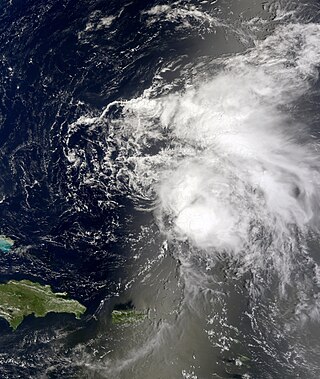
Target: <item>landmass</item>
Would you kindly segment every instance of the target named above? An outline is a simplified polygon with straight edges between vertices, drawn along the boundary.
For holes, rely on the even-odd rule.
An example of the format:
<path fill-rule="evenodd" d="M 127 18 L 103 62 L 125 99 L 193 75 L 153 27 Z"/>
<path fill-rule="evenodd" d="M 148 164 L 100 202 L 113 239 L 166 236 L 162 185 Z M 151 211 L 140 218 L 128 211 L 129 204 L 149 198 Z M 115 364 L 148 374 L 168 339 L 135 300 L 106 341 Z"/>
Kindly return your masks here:
<path fill-rule="evenodd" d="M 3 236 L 5 235 L 0 235 L 0 250 L 6 253 L 7 252 L 11 249 L 14 244 L 14 241 L 9 237 Z"/>
<path fill-rule="evenodd" d="M 5 284 L 0 284 L 0 317 L 6 319 L 13 330 L 16 330 L 26 316 L 33 314 L 37 317 L 45 317 L 49 312 L 60 313 L 73 313 L 78 320 L 82 314 L 86 311 L 86 307 L 79 303 L 78 301 L 66 299 L 67 293 L 54 293 L 49 285 L 44 285 L 27 280 L 16 281 L 12 280 Z"/>
<path fill-rule="evenodd" d="M 130 324 L 139 322 L 143 320 L 147 317 L 146 313 L 142 312 L 139 312 L 135 310 L 113 310 L 112 315 L 112 323 L 115 324 Z"/>

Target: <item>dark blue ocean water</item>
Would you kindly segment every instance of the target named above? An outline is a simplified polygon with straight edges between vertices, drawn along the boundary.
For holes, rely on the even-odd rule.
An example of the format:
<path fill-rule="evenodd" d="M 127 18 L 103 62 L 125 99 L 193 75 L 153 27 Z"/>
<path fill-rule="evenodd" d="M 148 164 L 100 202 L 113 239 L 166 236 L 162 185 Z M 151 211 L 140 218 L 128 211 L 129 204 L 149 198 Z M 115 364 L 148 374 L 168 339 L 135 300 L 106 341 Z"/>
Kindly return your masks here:
<path fill-rule="evenodd" d="M 43 366 L 50 366 L 53 346 L 46 342 L 58 338 L 61 329 L 71 331 L 84 325 L 87 330 L 83 334 L 94 335 L 91 317 L 103 299 L 110 298 L 119 291 L 119 280 L 125 281 L 125 268 L 128 263 L 127 234 L 133 233 L 137 226 L 132 222 L 134 213 L 131 202 L 125 198 L 125 192 L 112 194 L 114 205 L 101 207 L 98 202 L 106 197 L 106 177 L 94 187 L 83 185 L 80 169 L 68 172 L 68 162 L 63 151 L 68 125 L 85 113 L 98 114 L 105 105 L 116 99 L 127 99 L 138 95 L 149 86 L 156 71 L 163 61 L 182 55 L 200 56 L 205 43 L 205 35 L 174 33 L 174 26 L 166 25 L 160 28 L 156 25 L 147 31 L 141 11 L 156 5 L 157 1 L 3 1 L 0 5 L 0 57 L 0 112 L 1 116 L 0 137 L 0 191 L 2 200 L 0 206 L 1 232 L 15 240 L 14 250 L 0 256 L 0 278 L 2 282 L 12 279 L 28 279 L 50 285 L 57 291 L 64 291 L 88 307 L 88 312 L 83 321 L 76 321 L 72 316 L 50 315 L 43 320 L 28 317 L 14 335 L 5 321 L 0 319 L 1 330 L 0 345 L 1 365 L 0 378 L 25 378 L 34 377 L 43 371 Z M 89 158 L 94 140 L 89 140 L 86 125 L 69 142 L 69 147 L 75 145 L 87 150 Z M 88 33 L 84 32 L 89 21 L 94 25 L 105 15 L 119 15 L 109 30 L 103 29 Z M 98 161 L 103 159 L 103 149 L 95 149 Z M 70 377 L 60 373 L 57 377 Z M 56 350 L 53 355 L 60 356 Z"/>

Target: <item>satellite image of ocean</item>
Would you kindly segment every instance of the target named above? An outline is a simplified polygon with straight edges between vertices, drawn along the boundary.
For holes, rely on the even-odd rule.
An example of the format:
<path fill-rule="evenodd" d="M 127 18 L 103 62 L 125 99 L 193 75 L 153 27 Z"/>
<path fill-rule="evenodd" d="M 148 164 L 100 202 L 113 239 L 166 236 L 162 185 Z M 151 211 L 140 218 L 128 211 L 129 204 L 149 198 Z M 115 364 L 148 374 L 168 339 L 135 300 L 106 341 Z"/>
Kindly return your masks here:
<path fill-rule="evenodd" d="M 314 0 L 0 0 L 0 379 L 320 379 L 320 1 Z"/>

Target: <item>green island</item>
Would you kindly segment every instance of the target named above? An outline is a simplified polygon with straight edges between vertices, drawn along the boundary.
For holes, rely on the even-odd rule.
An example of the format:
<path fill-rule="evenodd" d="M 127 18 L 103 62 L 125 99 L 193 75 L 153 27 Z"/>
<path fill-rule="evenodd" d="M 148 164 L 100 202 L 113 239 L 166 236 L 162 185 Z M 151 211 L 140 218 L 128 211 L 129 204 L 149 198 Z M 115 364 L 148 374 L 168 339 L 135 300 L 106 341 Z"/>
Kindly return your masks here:
<path fill-rule="evenodd" d="M 10 238 L 3 235 L 0 235 L 0 250 L 5 253 L 7 253 L 11 249 L 14 244 L 14 241 Z"/>
<path fill-rule="evenodd" d="M 78 301 L 66 299 L 67 293 L 54 293 L 49 285 L 44 285 L 26 280 L 17 281 L 12 280 L 5 284 L 0 284 L 0 316 L 7 320 L 10 326 L 14 330 L 16 330 L 26 316 L 33 314 L 37 317 L 45 317 L 49 312 L 60 313 L 73 313 L 78 319 L 86 311 L 86 307 L 79 303 Z"/>
<path fill-rule="evenodd" d="M 115 324 L 130 324 L 137 323 L 143 320 L 147 317 L 146 313 L 142 312 L 139 312 L 135 310 L 113 310 L 112 315 L 112 323 Z"/>

